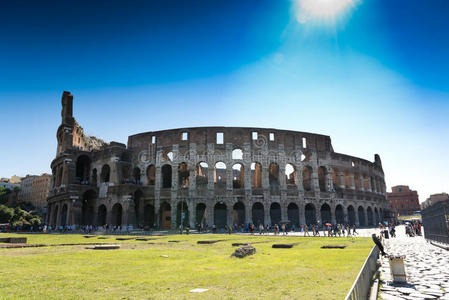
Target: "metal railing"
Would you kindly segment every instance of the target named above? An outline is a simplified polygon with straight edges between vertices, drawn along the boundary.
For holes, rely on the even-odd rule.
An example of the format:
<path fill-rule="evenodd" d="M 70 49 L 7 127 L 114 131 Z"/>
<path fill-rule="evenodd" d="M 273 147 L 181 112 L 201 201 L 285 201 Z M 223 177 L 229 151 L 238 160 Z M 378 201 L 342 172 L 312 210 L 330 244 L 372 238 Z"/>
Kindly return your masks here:
<path fill-rule="evenodd" d="M 345 299 L 345 300 L 349 300 L 368 299 L 371 286 L 371 281 L 375 272 L 378 268 L 377 263 L 377 259 L 379 255 L 379 248 L 375 245 L 372 249 L 363 266 Z"/>
<path fill-rule="evenodd" d="M 449 244 L 449 200 L 445 201 L 439 202 L 428 207 L 421 211 L 423 227 L 424 227 L 424 236 L 426 239 L 434 241 L 440 243 Z"/>

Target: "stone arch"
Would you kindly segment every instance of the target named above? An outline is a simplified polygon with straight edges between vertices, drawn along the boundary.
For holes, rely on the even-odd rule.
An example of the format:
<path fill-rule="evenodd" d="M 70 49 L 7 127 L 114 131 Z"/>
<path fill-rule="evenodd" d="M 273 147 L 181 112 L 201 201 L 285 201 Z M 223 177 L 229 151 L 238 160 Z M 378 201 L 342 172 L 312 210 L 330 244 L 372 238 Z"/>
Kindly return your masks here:
<path fill-rule="evenodd" d="M 140 184 L 141 180 L 141 172 L 140 168 L 136 167 L 133 170 L 133 180 L 135 184 Z"/>
<path fill-rule="evenodd" d="M 206 205 L 203 203 L 198 203 L 196 206 L 196 224 L 201 224 L 205 225 L 206 223 Z"/>
<path fill-rule="evenodd" d="M 89 180 L 90 169 L 91 159 L 86 155 L 81 155 L 77 157 L 76 166 L 76 181 L 82 184 L 87 184 Z"/>
<path fill-rule="evenodd" d="M 112 208 L 111 213 L 111 225 L 114 226 L 122 226 L 122 219 L 123 209 L 121 204 L 120 203 L 116 203 Z"/>
<path fill-rule="evenodd" d="M 348 222 L 350 225 L 354 225 L 356 221 L 356 216 L 354 207 L 351 205 L 349 205 L 347 209 L 348 211 Z"/>
<path fill-rule="evenodd" d="M 55 227 L 56 227 L 57 223 L 57 219 L 59 210 L 59 205 L 55 205 L 55 207 L 53 211 L 53 219 L 52 226 Z"/>
<path fill-rule="evenodd" d="M 161 169 L 162 188 L 171 188 L 172 186 L 172 169 L 171 165 L 167 164 L 166 164 L 162 166 Z"/>
<path fill-rule="evenodd" d="M 297 187 L 298 185 L 298 176 L 297 171 L 295 166 L 291 164 L 286 164 L 285 168 L 285 172 L 286 182 L 287 186 L 292 186 Z"/>
<path fill-rule="evenodd" d="M 182 162 L 178 167 L 178 184 L 180 188 L 188 188 L 190 184 L 190 172 L 188 164 L 184 162 Z"/>
<path fill-rule="evenodd" d="M 109 182 L 110 180 L 110 168 L 108 164 L 104 164 L 102 167 L 100 176 L 101 180 L 101 182 Z"/>
<path fill-rule="evenodd" d="M 270 187 L 278 187 L 279 185 L 279 168 L 278 164 L 272 162 L 269 166 L 269 183 Z"/>
<path fill-rule="evenodd" d="M 236 189 L 244 188 L 244 168 L 243 164 L 239 163 L 237 163 L 232 166 L 233 186 L 233 188 Z"/>
<path fill-rule="evenodd" d="M 82 220 L 81 225 L 95 225 L 94 219 L 95 219 L 94 213 L 96 205 L 97 193 L 93 190 L 88 190 L 83 194 L 82 201 Z"/>
<path fill-rule="evenodd" d="M 233 207 L 232 218 L 232 223 L 239 226 L 245 224 L 245 205 L 240 201 L 239 201 L 235 203 Z"/>
<path fill-rule="evenodd" d="M 92 175 L 91 182 L 95 187 L 97 184 L 97 170 L 95 167 L 92 171 Z"/>
<path fill-rule="evenodd" d="M 369 205 L 367 208 L 367 212 L 368 226 L 373 226 L 374 224 L 373 212 L 371 207 Z"/>
<path fill-rule="evenodd" d="M 198 187 L 203 186 L 207 186 L 208 184 L 208 165 L 207 163 L 202 161 L 203 162 L 199 162 L 196 166 L 196 186 Z"/>
<path fill-rule="evenodd" d="M 322 224 L 331 223 L 332 223 L 332 215 L 330 206 L 326 203 L 324 203 L 321 207 L 320 209 L 321 219 Z"/>
<path fill-rule="evenodd" d="M 155 226 L 155 209 L 153 205 L 151 204 L 146 204 L 144 208 L 144 226 L 146 226 L 150 228 L 154 228 Z"/>
<path fill-rule="evenodd" d="M 185 227 L 189 226 L 189 221 L 190 219 L 188 206 L 186 201 L 179 201 L 177 205 L 176 218 L 176 223 L 177 229 L 181 224 L 184 228 Z"/>
<path fill-rule="evenodd" d="M 130 166 L 128 165 L 122 165 L 121 170 L 121 182 L 126 183 L 130 182 Z"/>
<path fill-rule="evenodd" d="M 226 164 L 223 162 L 218 162 L 215 164 L 214 173 L 214 181 L 215 185 L 225 185 L 226 183 Z"/>
<path fill-rule="evenodd" d="M 255 202 L 252 206 L 252 220 L 253 224 L 257 225 L 257 226 L 261 224 L 264 225 L 265 225 L 265 220 L 264 215 L 265 217 L 264 209 L 264 205 L 260 202 Z"/>
<path fill-rule="evenodd" d="M 237 148 L 232 151 L 232 159 L 235 160 L 242 160 L 243 158 L 243 152 L 242 150 Z"/>
<path fill-rule="evenodd" d="M 343 206 L 340 204 L 338 204 L 335 209 L 335 217 L 337 224 L 343 224 L 345 223 L 344 212 Z"/>
<path fill-rule="evenodd" d="M 344 172 L 344 184 L 346 189 L 348 189 L 352 188 L 353 184 L 352 178 L 353 180 L 353 175 L 350 171 L 346 170 Z"/>
<path fill-rule="evenodd" d="M 61 221 L 60 225 L 62 226 L 66 226 L 67 225 L 67 221 L 69 220 L 67 220 L 68 214 L 67 216 L 68 208 L 67 204 L 64 204 L 61 211 Z"/>
<path fill-rule="evenodd" d="M 143 194 L 142 190 L 138 189 L 133 193 L 133 198 L 135 214 L 136 218 L 136 224 L 139 225 L 143 224 L 143 220 L 141 220 L 141 213 L 140 213 L 143 208 L 142 206 L 141 208 L 141 204 L 143 197 L 144 194 Z"/>
<path fill-rule="evenodd" d="M 318 223 L 317 222 L 316 217 L 316 210 L 315 206 L 311 203 L 307 203 L 305 207 L 305 221 L 307 225 L 314 224 Z"/>
<path fill-rule="evenodd" d="M 339 190 L 341 185 L 342 185 L 340 176 L 339 175 L 340 173 L 339 169 L 334 167 L 333 169 L 332 167 L 332 175 L 333 189 L 335 190 Z"/>
<path fill-rule="evenodd" d="M 303 183 L 303 189 L 306 191 L 311 191 L 312 189 L 312 174 L 313 170 L 311 166 L 304 166 L 302 171 Z"/>
<path fill-rule="evenodd" d="M 173 152 L 169 150 L 165 150 L 162 155 L 162 162 L 172 162 L 174 157 L 174 156 Z"/>
<path fill-rule="evenodd" d="M 214 209 L 214 223 L 218 230 L 219 229 L 224 228 L 227 224 L 227 208 L 226 204 L 222 202 L 219 202 L 215 204 Z"/>
<path fill-rule="evenodd" d="M 171 225 L 171 208 L 170 204 L 164 201 L 161 205 L 160 208 L 161 228 L 166 229 L 170 229 Z"/>
<path fill-rule="evenodd" d="M 298 205 L 294 203 L 290 203 L 287 208 L 287 215 L 291 225 L 299 226 L 300 224 L 299 209 Z"/>
<path fill-rule="evenodd" d="M 103 204 L 98 207 L 97 218 L 97 225 L 100 226 L 106 225 L 107 221 L 107 209 L 105 205 Z"/>
<path fill-rule="evenodd" d="M 359 206 L 358 209 L 359 225 L 360 226 L 366 226 L 365 216 L 364 209 L 362 206 Z"/>
<path fill-rule="evenodd" d="M 374 208 L 375 226 L 376 224 L 377 226 L 380 222 L 379 213 L 377 207 Z"/>
<path fill-rule="evenodd" d="M 281 207 L 279 203 L 277 202 L 273 202 L 270 206 L 270 215 L 271 223 L 272 225 L 276 224 L 280 225 L 281 219 Z"/>
<path fill-rule="evenodd" d="M 318 171 L 319 187 L 321 192 L 325 192 L 328 191 L 327 182 L 328 181 L 327 179 L 328 173 L 326 167 L 322 166 L 321 165 L 318 169 Z"/>
<path fill-rule="evenodd" d="M 156 177 L 156 169 L 154 165 L 152 164 L 148 166 L 146 171 L 147 181 L 147 182 L 149 186 L 153 186 L 155 185 Z"/>
<path fill-rule="evenodd" d="M 252 187 L 255 188 L 261 188 L 262 186 L 262 166 L 259 162 L 255 162 L 251 164 L 252 182 Z"/>

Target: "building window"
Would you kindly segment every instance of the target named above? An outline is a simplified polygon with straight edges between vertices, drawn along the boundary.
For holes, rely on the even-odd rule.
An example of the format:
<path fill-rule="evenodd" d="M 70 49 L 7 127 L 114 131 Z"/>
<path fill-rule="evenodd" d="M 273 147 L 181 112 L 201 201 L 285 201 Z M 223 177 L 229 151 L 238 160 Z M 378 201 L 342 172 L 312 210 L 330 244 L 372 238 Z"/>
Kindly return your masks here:
<path fill-rule="evenodd" d="M 224 142 L 224 134 L 222 132 L 218 132 L 216 135 L 216 143 L 219 144 L 223 144 Z"/>
<path fill-rule="evenodd" d="M 303 137 L 302 140 L 302 146 L 303 148 L 307 148 L 307 141 L 305 137 Z"/>
<path fill-rule="evenodd" d="M 152 136 L 152 144 L 155 144 L 156 142 L 156 136 Z"/>
<path fill-rule="evenodd" d="M 275 136 L 274 133 L 270 133 L 269 135 L 269 139 L 270 141 L 274 141 L 275 140 Z"/>
<path fill-rule="evenodd" d="M 252 132 L 252 140 L 257 140 L 258 138 L 258 132 Z"/>
<path fill-rule="evenodd" d="M 188 133 L 187 132 L 183 132 L 182 135 L 182 139 L 183 141 L 187 141 L 188 139 Z"/>

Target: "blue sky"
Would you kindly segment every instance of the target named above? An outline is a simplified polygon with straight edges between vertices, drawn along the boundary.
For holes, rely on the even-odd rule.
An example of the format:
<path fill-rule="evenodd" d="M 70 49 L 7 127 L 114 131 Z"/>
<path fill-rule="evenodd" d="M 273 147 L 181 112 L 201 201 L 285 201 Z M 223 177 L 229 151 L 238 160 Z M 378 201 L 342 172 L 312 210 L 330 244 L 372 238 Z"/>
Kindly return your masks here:
<path fill-rule="evenodd" d="M 419 191 L 421 202 L 432 193 L 449 192 L 448 156 L 449 70 L 449 2 L 445 0 L 318 0 L 327 9 L 337 1 L 348 5 L 332 17 L 316 16 L 305 8 L 311 0 L 273 1 L 170 1 L 161 1 L 3 1 L 0 5 L 0 122 L 1 128 L 0 177 L 47 172 L 56 150 L 56 130 L 60 121 L 60 98 L 63 90 L 71 91 L 74 96 L 74 115 L 87 132 L 107 140 L 126 142 L 128 135 L 146 131 L 181 127 L 217 125 L 270 127 L 312 132 L 331 135 L 335 151 L 373 160 L 374 153 L 379 153 L 383 162 L 387 185 L 406 184 Z"/>

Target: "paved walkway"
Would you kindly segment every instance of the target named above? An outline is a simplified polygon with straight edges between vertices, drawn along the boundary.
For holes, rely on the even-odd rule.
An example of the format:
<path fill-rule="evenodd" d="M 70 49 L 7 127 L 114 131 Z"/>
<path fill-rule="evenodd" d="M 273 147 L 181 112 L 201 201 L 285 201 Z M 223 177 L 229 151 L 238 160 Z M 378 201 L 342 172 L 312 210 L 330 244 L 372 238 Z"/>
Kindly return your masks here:
<path fill-rule="evenodd" d="M 398 237 L 386 240 L 386 251 L 388 255 L 400 256 L 405 255 L 405 269 L 407 277 L 407 283 L 403 284 L 396 284 L 392 282 L 388 258 L 381 258 L 381 282 L 380 295 L 381 299 L 387 299 L 391 300 L 402 299 L 411 299 L 415 300 L 424 299 L 440 299 L 449 300 L 449 251 L 440 248 L 427 243 L 423 237 L 414 237 L 410 238 L 405 235 L 405 226 L 398 226 L 396 229 Z"/>

